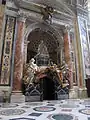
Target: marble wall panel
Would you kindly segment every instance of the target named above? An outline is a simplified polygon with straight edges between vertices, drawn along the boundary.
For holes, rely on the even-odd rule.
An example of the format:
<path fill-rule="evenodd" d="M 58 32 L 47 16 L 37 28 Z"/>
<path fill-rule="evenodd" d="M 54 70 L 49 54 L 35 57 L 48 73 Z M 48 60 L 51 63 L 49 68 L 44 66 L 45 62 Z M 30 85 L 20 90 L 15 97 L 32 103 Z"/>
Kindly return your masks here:
<path fill-rule="evenodd" d="M 9 85 L 10 81 L 10 70 L 11 64 L 12 50 L 14 37 L 15 25 L 16 18 L 15 20 L 15 18 L 10 16 L 6 16 L 5 33 L 4 31 L 4 42 L 3 40 L 4 44 L 3 48 L 2 63 L 1 74 L 0 85 Z"/>
<path fill-rule="evenodd" d="M 5 6 L 4 5 L 0 5 L 0 65 L 1 63 L 1 57 L 2 45 L 1 34 L 2 36 L 2 31 L 3 25 L 2 27 L 3 23 L 3 20 L 4 16 Z"/>
<path fill-rule="evenodd" d="M 79 28 L 80 35 L 81 49 L 82 58 L 83 64 L 84 78 L 85 80 L 87 76 L 90 76 L 90 57 L 89 44 L 90 44 L 88 38 L 89 40 L 88 36 L 87 25 L 87 20 L 86 20 L 80 16 L 78 16 L 78 20 Z"/>

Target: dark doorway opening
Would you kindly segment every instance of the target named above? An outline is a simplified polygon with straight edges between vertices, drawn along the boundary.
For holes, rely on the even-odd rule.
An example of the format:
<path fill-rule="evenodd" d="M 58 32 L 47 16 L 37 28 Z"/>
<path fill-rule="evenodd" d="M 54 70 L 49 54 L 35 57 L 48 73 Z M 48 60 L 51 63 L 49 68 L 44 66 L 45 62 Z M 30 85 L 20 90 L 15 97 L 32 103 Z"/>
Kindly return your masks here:
<path fill-rule="evenodd" d="M 5 5 L 6 4 L 6 0 L 2 0 L 2 4 Z"/>
<path fill-rule="evenodd" d="M 55 100 L 55 85 L 53 80 L 47 77 L 44 77 L 43 80 L 43 100 Z"/>

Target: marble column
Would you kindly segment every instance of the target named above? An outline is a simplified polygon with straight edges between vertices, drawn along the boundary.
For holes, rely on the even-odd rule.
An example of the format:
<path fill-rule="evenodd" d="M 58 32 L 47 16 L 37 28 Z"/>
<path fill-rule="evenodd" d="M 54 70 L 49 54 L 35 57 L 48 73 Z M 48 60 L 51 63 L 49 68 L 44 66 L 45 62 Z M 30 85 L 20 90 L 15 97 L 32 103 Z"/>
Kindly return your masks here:
<path fill-rule="evenodd" d="M 83 98 L 87 97 L 87 94 L 85 85 L 84 81 L 85 83 L 84 78 L 84 73 L 85 71 L 83 69 L 82 57 L 81 50 L 81 44 L 80 33 L 77 19 L 76 19 L 74 24 L 75 30 L 75 34 L 76 32 L 75 36 L 76 34 L 75 45 L 76 58 L 77 66 L 77 79 L 78 83 L 79 93 L 78 94 L 79 98 Z"/>
<path fill-rule="evenodd" d="M 14 76 L 13 87 L 13 91 L 17 92 L 21 92 L 22 79 L 23 75 L 23 69 L 24 55 L 24 40 L 23 36 L 24 36 L 25 19 L 20 17 L 17 19 L 17 30 L 16 41 L 15 56 L 15 61 L 14 65 L 15 63 L 14 68 Z"/>
<path fill-rule="evenodd" d="M 67 30 L 65 30 L 64 41 L 64 51 L 65 61 L 69 68 L 69 72 L 68 70 L 69 74 L 70 86 L 71 89 L 73 86 L 73 82 L 72 69 L 72 65 L 71 56 L 70 49 L 71 51 L 70 46 L 71 48 L 70 44 L 69 31 Z"/>
<path fill-rule="evenodd" d="M 76 44 L 76 54 L 77 64 L 77 68 L 78 72 L 77 70 L 78 74 L 78 84 L 79 88 L 82 88 L 83 86 L 83 71 L 82 66 L 83 64 L 82 63 L 81 50 L 80 40 L 80 36 L 78 26 L 77 19 L 75 22 L 75 28 L 76 38 L 76 42 L 75 40 Z"/>

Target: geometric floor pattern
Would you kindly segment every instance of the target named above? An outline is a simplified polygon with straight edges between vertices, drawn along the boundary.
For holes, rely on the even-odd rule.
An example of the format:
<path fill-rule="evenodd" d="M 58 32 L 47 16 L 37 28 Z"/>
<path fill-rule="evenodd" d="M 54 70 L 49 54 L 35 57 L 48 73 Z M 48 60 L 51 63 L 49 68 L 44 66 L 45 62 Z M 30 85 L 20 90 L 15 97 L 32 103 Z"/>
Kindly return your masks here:
<path fill-rule="evenodd" d="M 49 119 L 54 120 L 52 119 L 57 120 L 61 120 L 59 119 L 64 120 L 73 120 L 74 119 L 73 115 L 67 114 L 65 114 L 61 113 L 63 114 L 60 113 L 58 114 L 53 114 L 48 116 Z"/>
<path fill-rule="evenodd" d="M 39 112 L 50 112 L 55 110 L 56 108 L 48 106 L 39 106 L 41 107 L 36 107 L 32 109 Z"/>
<path fill-rule="evenodd" d="M 13 108 L 18 106 L 18 104 L 12 104 L 8 103 L 6 104 L 2 103 L 4 104 L 0 104 L 0 108 Z"/>
<path fill-rule="evenodd" d="M 83 109 L 79 110 L 79 112 L 83 114 L 90 115 L 90 109 Z"/>
<path fill-rule="evenodd" d="M 5 104 L 1 103 L 0 106 L 0 120 L 90 120 L 90 99 L 69 99 L 67 100 L 57 100 L 51 101 L 35 102 L 18 103 L 13 104 L 9 103 Z"/>
<path fill-rule="evenodd" d="M 11 116 L 16 115 L 20 115 L 26 112 L 24 111 L 26 110 L 20 109 L 5 109 L 0 111 L 0 115 L 10 116 L 13 115 Z"/>

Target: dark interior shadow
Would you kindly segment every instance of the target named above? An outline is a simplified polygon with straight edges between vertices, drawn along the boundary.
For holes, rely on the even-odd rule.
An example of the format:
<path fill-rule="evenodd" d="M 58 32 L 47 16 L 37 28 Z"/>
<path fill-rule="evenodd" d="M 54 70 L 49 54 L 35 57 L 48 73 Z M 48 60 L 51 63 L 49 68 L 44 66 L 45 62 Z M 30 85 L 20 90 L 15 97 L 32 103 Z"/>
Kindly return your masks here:
<path fill-rule="evenodd" d="M 51 79 L 47 77 L 44 77 L 43 80 L 43 84 L 42 82 L 43 86 L 43 100 L 55 100 L 55 88 L 54 81 Z"/>

